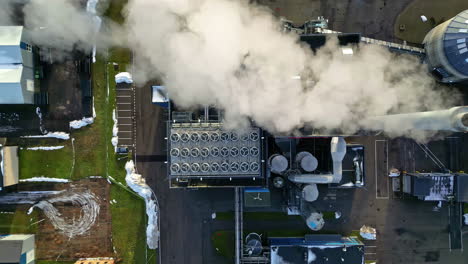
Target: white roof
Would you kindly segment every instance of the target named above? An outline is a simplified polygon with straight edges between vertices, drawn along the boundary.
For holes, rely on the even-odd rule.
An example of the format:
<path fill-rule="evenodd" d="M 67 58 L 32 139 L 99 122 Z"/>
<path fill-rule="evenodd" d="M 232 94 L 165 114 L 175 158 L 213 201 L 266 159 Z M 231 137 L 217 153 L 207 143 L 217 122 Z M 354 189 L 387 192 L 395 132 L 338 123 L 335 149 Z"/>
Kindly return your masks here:
<path fill-rule="evenodd" d="M 20 83 L 21 81 L 21 77 L 23 70 L 23 66 L 21 65 L 0 65 L 0 83 Z M 1 90 L 1 85 L 0 88 Z"/>
<path fill-rule="evenodd" d="M 0 26 L 0 45 L 6 45 L 10 46 L 14 45 L 18 45 L 20 44 L 23 28 L 23 26 Z"/>
<path fill-rule="evenodd" d="M 166 90 L 164 86 L 152 86 L 152 102 L 155 103 L 164 103 L 169 101 L 167 97 Z"/>

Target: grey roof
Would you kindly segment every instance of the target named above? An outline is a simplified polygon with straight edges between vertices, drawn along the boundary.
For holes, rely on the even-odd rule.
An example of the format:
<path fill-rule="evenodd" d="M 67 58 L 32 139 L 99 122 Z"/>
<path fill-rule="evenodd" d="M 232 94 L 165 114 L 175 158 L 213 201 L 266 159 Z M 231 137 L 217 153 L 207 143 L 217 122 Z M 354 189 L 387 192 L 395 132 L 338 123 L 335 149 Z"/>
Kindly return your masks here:
<path fill-rule="evenodd" d="M 457 174 L 457 179 L 456 177 L 457 183 L 457 194 L 456 192 L 457 201 L 462 202 L 468 202 L 468 174 Z"/>
<path fill-rule="evenodd" d="M 168 139 L 169 163 L 170 176 L 175 177 L 213 177 L 218 178 L 227 177 L 261 177 L 261 157 L 260 128 L 250 128 L 245 135 L 240 135 L 235 132 L 222 130 L 221 124 L 203 123 L 176 123 L 171 125 L 170 134 Z"/>
<path fill-rule="evenodd" d="M 29 235 L 15 234 L 13 235 L 6 235 L 0 236 L 0 263 L 19 263 L 22 254 L 34 249 L 34 235 Z"/>
<path fill-rule="evenodd" d="M 444 35 L 444 50 L 447 58 L 451 65 L 459 72 L 464 75 L 468 75 L 468 14 L 468 10 L 465 10 L 453 18 L 450 22 L 448 26 Z"/>
<path fill-rule="evenodd" d="M 408 174 L 413 176 L 412 189 L 412 194 L 426 201 L 442 201 L 446 200 L 448 196 L 454 195 L 454 178 L 453 174 L 435 173 L 416 173 L 414 174 Z"/>

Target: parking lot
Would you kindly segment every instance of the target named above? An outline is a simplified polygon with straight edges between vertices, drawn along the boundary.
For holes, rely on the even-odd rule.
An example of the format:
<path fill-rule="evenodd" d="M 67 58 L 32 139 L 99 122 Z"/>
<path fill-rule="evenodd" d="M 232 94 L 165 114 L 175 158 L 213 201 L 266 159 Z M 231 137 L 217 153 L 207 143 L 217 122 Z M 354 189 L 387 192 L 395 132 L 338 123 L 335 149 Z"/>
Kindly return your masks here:
<path fill-rule="evenodd" d="M 134 147 L 135 124 L 134 115 L 135 111 L 134 94 L 134 87 L 130 84 L 123 83 L 117 84 L 116 91 L 116 115 L 118 126 L 118 142 L 117 146 L 124 148 L 130 148 Z"/>

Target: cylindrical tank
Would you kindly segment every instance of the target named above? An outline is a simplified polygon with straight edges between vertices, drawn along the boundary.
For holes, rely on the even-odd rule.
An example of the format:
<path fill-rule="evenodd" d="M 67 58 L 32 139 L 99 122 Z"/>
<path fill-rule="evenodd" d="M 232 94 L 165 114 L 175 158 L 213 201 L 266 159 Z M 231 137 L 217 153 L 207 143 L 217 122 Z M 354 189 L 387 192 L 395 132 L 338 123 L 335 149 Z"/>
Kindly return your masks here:
<path fill-rule="evenodd" d="M 310 184 L 303 187 L 302 191 L 302 195 L 305 201 L 310 202 L 316 201 L 319 195 L 319 192 L 316 184 Z"/>
<path fill-rule="evenodd" d="M 284 178 L 280 176 L 277 176 L 273 178 L 273 186 L 276 188 L 280 188 L 284 187 L 285 182 Z"/>
<path fill-rule="evenodd" d="M 365 121 L 365 126 L 378 130 L 386 130 L 391 131 L 397 129 L 401 131 L 414 130 L 443 131 L 466 132 L 468 131 L 468 106 L 459 106 L 444 110 L 400 114 L 381 116 L 370 118 Z"/>
<path fill-rule="evenodd" d="M 465 10 L 456 16 L 432 29 L 425 37 L 423 42 L 427 55 L 426 59 L 431 73 L 440 81 L 445 83 L 458 82 L 468 80 L 468 10 Z"/>
<path fill-rule="evenodd" d="M 248 256 L 259 256 L 262 252 L 261 236 L 256 233 L 251 233 L 249 234 L 248 234 L 245 240 L 246 241 L 245 248 L 244 248 Z"/>
<path fill-rule="evenodd" d="M 283 155 L 277 154 L 273 154 L 269 159 L 269 164 L 271 172 L 278 174 L 281 174 L 287 170 L 288 166 L 288 160 Z"/>
<path fill-rule="evenodd" d="M 295 160 L 299 167 L 303 169 L 303 170 L 307 172 L 311 172 L 317 169 L 318 164 L 318 160 L 309 152 L 305 151 L 301 151 L 303 152 L 300 152 L 296 155 Z"/>

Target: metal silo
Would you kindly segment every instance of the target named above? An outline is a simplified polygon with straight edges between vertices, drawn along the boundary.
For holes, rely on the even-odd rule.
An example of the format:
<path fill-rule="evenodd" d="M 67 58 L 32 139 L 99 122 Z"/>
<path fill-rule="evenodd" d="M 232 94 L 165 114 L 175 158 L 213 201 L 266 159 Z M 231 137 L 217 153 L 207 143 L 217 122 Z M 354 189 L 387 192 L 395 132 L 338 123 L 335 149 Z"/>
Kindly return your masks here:
<path fill-rule="evenodd" d="M 427 63 L 432 74 L 442 82 L 446 83 L 457 82 L 468 80 L 468 10 L 465 10 L 453 18 L 439 25 L 431 30 L 426 36 L 423 42 L 424 43 L 427 56 Z"/>

